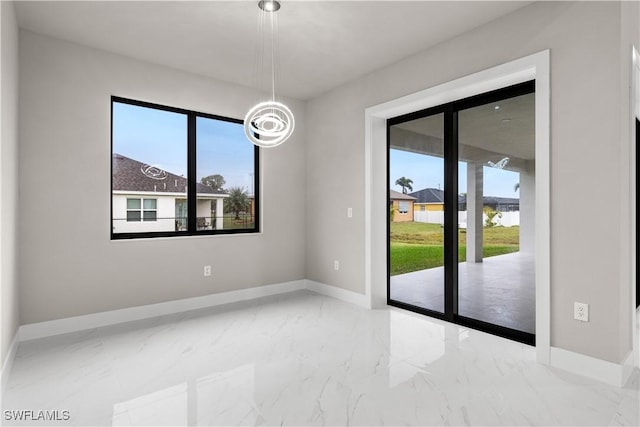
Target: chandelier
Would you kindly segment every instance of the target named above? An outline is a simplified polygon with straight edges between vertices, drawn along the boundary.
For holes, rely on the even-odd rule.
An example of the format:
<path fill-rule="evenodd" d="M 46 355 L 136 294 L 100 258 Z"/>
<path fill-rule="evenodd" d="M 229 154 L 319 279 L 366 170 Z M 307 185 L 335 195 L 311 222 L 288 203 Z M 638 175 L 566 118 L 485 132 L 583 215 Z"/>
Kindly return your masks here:
<path fill-rule="evenodd" d="M 262 0 L 258 2 L 259 12 L 258 34 L 259 42 L 256 51 L 256 68 L 254 74 L 258 89 L 262 89 L 260 80 L 269 79 L 271 99 L 258 103 L 249 110 L 245 117 L 244 128 L 247 138 L 254 144 L 261 147 L 275 147 L 286 141 L 292 135 L 295 125 L 294 116 L 289 108 L 283 103 L 276 100 L 277 70 L 277 12 L 281 6 L 278 0 Z M 269 71 L 264 69 L 265 63 L 264 59 L 265 53 L 269 53 Z"/>

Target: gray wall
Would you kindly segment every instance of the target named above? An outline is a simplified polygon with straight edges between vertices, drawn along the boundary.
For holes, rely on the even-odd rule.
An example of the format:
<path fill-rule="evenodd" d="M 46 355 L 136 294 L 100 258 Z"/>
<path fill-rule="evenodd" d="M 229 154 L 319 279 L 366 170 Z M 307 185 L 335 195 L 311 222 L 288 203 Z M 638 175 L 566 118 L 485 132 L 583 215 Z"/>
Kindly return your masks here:
<path fill-rule="evenodd" d="M 305 191 L 304 107 L 301 103 L 290 100 L 298 131 L 286 144 L 262 153 L 263 234 L 254 235 L 219 236 L 122 241 L 110 241 L 110 96 L 115 95 L 241 119 L 258 97 L 248 89 L 49 38 L 20 30 L 20 182 L 19 224 L 20 322 L 24 324 L 301 279 L 305 277 L 305 206 L 301 199 Z M 205 263 L 213 266 L 213 277 L 205 278 L 202 273 Z"/>
<path fill-rule="evenodd" d="M 623 240 L 630 230 L 617 224 L 618 210 L 624 205 L 622 165 L 628 160 L 622 148 L 629 145 L 622 132 L 631 119 L 625 110 L 621 108 L 625 87 L 621 82 L 624 67 L 630 67 L 631 40 L 621 38 L 621 16 L 627 7 L 615 2 L 541 3 L 535 4 L 336 89 L 309 102 L 307 106 L 307 278 L 364 294 L 364 109 L 369 107 L 546 49 L 551 51 L 551 345 L 617 363 L 630 352 L 631 311 L 629 306 L 630 282 L 621 269 L 620 258 L 625 257 Z M 591 304 L 591 321 L 585 324 L 572 320 L 574 300 Z M 615 214 L 611 222 L 596 221 L 588 213 L 594 210 L 594 203 Z M 354 219 L 347 219 L 345 213 L 348 206 L 354 207 Z M 333 259 L 341 260 L 341 271 L 333 271 Z M 636 11 L 633 36 L 636 42 L 638 20 Z"/>
<path fill-rule="evenodd" d="M 6 356 L 19 324 L 18 301 L 18 283 L 16 254 L 17 250 L 17 216 L 18 194 L 17 189 L 18 165 L 18 30 L 13 3 L 1 1 L 0 6 L 1 33 L 0 86 L 0 127 L 1 131 L 0 140 L 0 305 L 1 340 L 0 345 L 0 364 L 4 363 Z"/>

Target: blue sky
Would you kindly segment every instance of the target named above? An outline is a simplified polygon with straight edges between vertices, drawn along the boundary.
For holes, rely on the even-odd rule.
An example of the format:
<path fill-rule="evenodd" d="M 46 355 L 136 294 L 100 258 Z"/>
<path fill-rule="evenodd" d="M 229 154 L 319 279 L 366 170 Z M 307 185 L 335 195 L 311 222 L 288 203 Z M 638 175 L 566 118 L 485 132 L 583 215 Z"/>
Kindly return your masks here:
<path fill-rule="evenodd" d="M 249 141 L 244 133 L 243 125 L 239 124 L 203 118 L 197 118 L 197 179 L 214 174 L 221 174 L 226 180 L 225 188 L 235 187 L 239 186 L 245 188 L 249 194 L 253 194 L 253 187 L 254 145 Z"/>
<path fill-rule="evenodd" d="M 113 152 L 126 156 L 141 162 L 159 167 L 173 174 L 187 176 L 187 115 L 120 103 L 113 103 Z M 225 188 L 239 186 L 253 193 L 253 146 L 246 137 L 241 124 L 203 118 L 199 117 L 196 122 L 197 132 L 197 181 L 206 175 L 221 174 L 226 181 Z"/>
<path fill-rule="evenodd" d="M 390 188 L 398 191 L 402 191 L 400 186 L 395 185 L 395 181 L 402 176 L 413 180 L 413 192 L 426 188 L 437 188 L 444 189 L 444 162 L 442 158 L 409 152 L 401 150 L 391 149 L 390 154 Z M 493 196 L 519 198 L 519 192 L 514 192 L 514 185 L 519 182 L 519 174 L 515 172 L 484 167 L 484 192 L 486 196 Z M 466 163 L 459 161 L 459 193 L 466 193 Z"/>

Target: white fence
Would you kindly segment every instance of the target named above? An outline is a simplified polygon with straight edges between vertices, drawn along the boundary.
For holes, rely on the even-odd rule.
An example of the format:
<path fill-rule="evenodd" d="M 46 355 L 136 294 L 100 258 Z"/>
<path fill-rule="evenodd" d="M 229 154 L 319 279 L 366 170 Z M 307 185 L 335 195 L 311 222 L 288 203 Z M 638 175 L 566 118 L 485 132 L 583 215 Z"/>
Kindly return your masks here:
<path fill-rule="evenodd" d="M 414 211 L 414 221 L 418 222 L 439 224 L 444 225 L 444 211 Z M 512 212 L 502 212 L 494 217 L 492 222 L 496 225 L 505 227 L 518 226 L 520 225 L 519 216 L 520 218 L 519 211 Z M 466 228 L 467 220 L 467 211 L 460 211 L 458 214 L 458 223 L 461 228 Z M 487 220 L 487 215 L 483 213 L 483 224 L 485 224 Z"/>
<path fill-rule="evenodd" d="M 438 224 L 444 225 L 444 211 L 414 211 L 414 221 L 417 222 Z M 465 216 L 466 218 L 466 211 Z"/>

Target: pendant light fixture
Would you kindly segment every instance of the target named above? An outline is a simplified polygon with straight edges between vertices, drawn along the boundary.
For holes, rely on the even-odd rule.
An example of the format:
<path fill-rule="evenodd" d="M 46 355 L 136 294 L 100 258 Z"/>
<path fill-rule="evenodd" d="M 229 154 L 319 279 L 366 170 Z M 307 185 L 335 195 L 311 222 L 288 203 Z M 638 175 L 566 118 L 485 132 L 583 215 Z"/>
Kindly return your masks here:
<path fill-rule="evenodd" d="M 263 89 L 261 84 L 264 79 L 269 78 L 271 96 L 269 100 L 260 102 L 250 109 L 245 117 L 244 124 L 245 133 L 248 139 L 254 144 L 261 147 L 275 147 L 287 140 L 293 132 L 295 125 L 294 117 L 290 109 L 284 104 L 276 99 L 277 71 L 277 12 L 281 6 L 278 0 L 262 0 L 257 3 L 260 10 L 259 15 L 258 32 L 259 44 L 256 51 L 256 67 L 255 71 L 256 85 L 259 90 Z M 270 70 L 264 70 L 264 55 L 270 51 L 269 60 Z"/>

